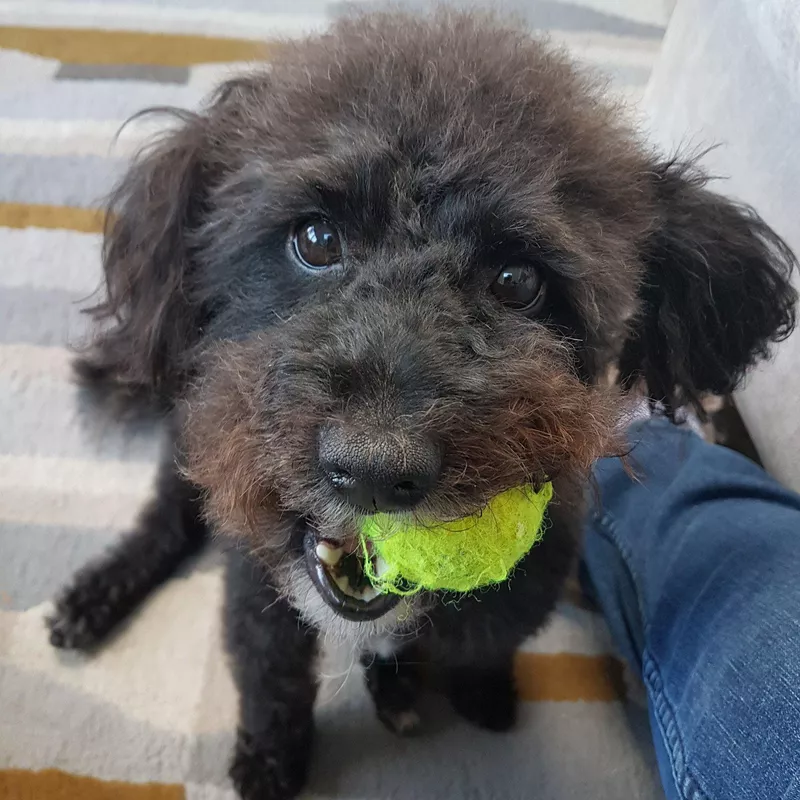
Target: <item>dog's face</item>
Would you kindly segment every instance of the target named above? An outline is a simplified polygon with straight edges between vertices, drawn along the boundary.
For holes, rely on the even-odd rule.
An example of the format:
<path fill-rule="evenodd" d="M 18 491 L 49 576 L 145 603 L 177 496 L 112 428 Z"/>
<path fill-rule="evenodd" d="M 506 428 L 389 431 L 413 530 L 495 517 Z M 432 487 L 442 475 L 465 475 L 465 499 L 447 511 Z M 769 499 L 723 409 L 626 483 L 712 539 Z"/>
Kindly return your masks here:
<path fill-rule="evenodd" d="M 787 281 L 793 257 L 759 218 L 702 189 L 703 180 L 679 165 L 653 162 L 568 64 L 519 32 L 473 17 L 452 15 L 426 21 L 388 16 L 343 23 L 330 35 L 297 45 L 267 71 L 227 83 L 206 113 L 191 117 L 135 166 L 117 191 L 105 252 L 110 304 L 123 320 L 104 342 L 123 378 L 151 384 L 186 404 L 185 449 L 189 476 L 206 490 L 208 512 L 221 529 L 246 539 L 293 602 L 317 625 L 371 634 L 409 624 L 431 598 L 396 604 L 364 587 L 353 551 L 360 520 L 377 510 L 441 519 L 472 513 L 509 486 L 583 476 L 596 458 L 614 450 L 618 393 L 597 380 L 617 359 L 625 385 L 643 377 L 659 399 L 696 401 L 701 391 L 728 391 L 768 340 L 791 327 L 793 295 Z"/>

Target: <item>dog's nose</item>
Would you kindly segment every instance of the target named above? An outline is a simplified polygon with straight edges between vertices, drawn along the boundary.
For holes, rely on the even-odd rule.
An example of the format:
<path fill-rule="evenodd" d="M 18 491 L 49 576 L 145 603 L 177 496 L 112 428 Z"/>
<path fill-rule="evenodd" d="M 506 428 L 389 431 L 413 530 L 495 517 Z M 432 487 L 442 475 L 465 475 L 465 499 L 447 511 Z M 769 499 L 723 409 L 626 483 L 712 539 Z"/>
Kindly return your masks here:
<path fill-rule="evenodd" d="M 343 426 L 328 426 L 320 432 L 318 446 L 319 464 L 333 488 L 352 505 L 369 512 L 408 510 L 419 504 L 436 484 L 441 470 L 441 456 L 436 444 L 422 437 L 412 437 L 402 434 L 373 434 L 350 430 Z"/>

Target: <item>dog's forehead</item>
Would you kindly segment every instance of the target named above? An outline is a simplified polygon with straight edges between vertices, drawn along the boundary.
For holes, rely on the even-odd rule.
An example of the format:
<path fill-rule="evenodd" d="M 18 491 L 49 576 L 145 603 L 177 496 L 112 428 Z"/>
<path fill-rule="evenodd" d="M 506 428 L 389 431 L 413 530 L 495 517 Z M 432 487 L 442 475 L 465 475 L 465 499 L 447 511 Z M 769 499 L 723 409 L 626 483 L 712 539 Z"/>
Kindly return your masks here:
<path fill-rule="evenodd" d="M 464 159 L 462 151 L 443 152 L 399 131 L 388 137 L 369 130 L 345 133 L 337 126 L 316 154 L 273 164 L 271 168 L 287 192 L 305 195 L 338 222 L 359 225 L 385 236 L 390 222 L 434 237 L 473 236 L 478 228 L 499 236 L 504 230 L 520 238 L 540 238 L 545 232 L 539 225 L 549 214 L 558 214 L 553 177 L 544 166 L 535 174 L 504 174 L 490 152 Z"/>
<path fill-rule="evenodd" d="M 330 123 L 314 144 L 313 152 L 271 163 L 266 169 L 280 189 L 270 200 L 298 219 L 319 211 L 341 228 L 352 245 L 368 252 L 372 245 L 381 251 L 421 243 L 442 243 L 465 246 L 468 251 L 504 250 L 512 255 L 558 252 L 565 256 L 558 260 L 567 276 L 599 281 L 601 270 L 595 270 L 598 245 L 614 249 L 613 257 L 620 266 L 630 257 L 636 240 L 617 219 L 603 220 L 602 209 L 594 218 L 583 197 L 571 203 L 562 174 L 552 166 L 552 156 L 543 148 L 540 156 L 509 150 L 491 141 L 491 128 L 466 132 L 459 138 L 459 146 L 442 147 L 443 135 L 439 129 L 420 129 L 413 120 L 393 130 L 357 123 L 350 129 L 338 122 Z M 586 191 L 588 198 L 602 196 L 602 192 Z"/>
<path fill-rule="evenodd" d="M 247 94 L 245 159 L 260 151 L 262 160 L 282 174 L 282 185 L 303 184 L 339 200 L 347 218 L 374 223 L 376 218 L 406 221 L 410 231 L 424 224 L 455 229 L 483 220 L 503 220 L 506 228 L 528 236 L 529 230 L 580 256 L 628 259 L 650 224 L 652 215 L 646 186 L 647 159 L 631 133 L 585 78 L 564 57 L 519 31 L 461 19 L 460 34 L 445 25 L 377 20 L 341 25 L 328 37 L 311 40 L 277 61 L 252 94 Z"/>
<path fill-rule="evenodd" d="M 641 265 L 641 251 L 655 217 L 653 192 L 648 179 L 649 159 L 630 130 L 587 80 L 562 56 L 517 29 L 486 25 L 479 19 L 461 17 L 456 30 L 445 21 L 429 23 L 378 17 L 340 25 L 327 37 L 308 39 L 275 60 L 270 71 L 248 79 L 225 107 L 232 116 L 218 125 L 219 161 L 243 173 L 254 166 L 264 177 L 248 189 L 254 201 L 243 205 L 235 195 L 227 202 L 247 211 L 253 230 L 263 225 L 281 232 L 321 211 L 339 225 L 352 252 L 381 252 L 391 245 L 496 243 L 548 248 L 566 256 L 561 260 L 580 281 L 581 303 L 595 319 L 606 304 L 616 306 L 632 297 Z"/>

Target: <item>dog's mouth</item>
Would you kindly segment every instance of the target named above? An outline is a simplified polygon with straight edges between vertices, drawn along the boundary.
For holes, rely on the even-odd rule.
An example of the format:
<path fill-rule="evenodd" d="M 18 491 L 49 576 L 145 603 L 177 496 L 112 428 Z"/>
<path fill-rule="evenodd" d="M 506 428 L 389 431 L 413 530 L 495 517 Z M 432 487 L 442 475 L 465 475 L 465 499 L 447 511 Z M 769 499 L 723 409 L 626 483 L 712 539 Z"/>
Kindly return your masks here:
<path fill-rule="evenodd" d="M 398 595 L 383 593 L 374 588 L 364 569 L 364 558 L 373 558 L 372 567 L 376 575 L 381 571 L 379 561 L 373 553 L 366 554 L 358 542 L 350 545 L 324 538 L 310 524 L 306 524 L 303 542 L 303 548 L 308 572 L 314 586 L 325 603 L 343 618 L 358 622 L 378 619 L 396 606 L 400 599 Z"/>

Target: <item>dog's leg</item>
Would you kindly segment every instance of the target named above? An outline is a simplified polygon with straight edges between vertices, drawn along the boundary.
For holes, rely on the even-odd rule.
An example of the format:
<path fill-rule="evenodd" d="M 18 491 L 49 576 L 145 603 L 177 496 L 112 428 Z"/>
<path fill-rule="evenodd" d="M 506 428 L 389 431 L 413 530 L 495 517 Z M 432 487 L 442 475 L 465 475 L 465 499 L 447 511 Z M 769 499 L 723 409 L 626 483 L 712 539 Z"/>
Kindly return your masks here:
<path fill-rule="evenodd" d="M 316 635 L 269 585 L 266 573 L 255 563 L 237 552 L 230 552 L 228 565 L 226 613 L 226 636 L 234 677 L 240 696 L 240 723 L 230 776 L 243 800 L 289 800 L 300 792 L 306 780 L 313 736 L 313 705 L 317 690 L 314 662 L 317 649 Z"/>
<path fill-rule="evenodd" d="M 415 706 L 421 685 L 421 654 L 418 647 L 411 645 L 396 652 L 368 653 L 361 658 L 365 669 L 366 685 L 373 699 L 378 717 L 389 730 L 399 735 L 409 735 L 417 731 L 420 725 L 420 718 Z"/>
<path fill-rule="evenodd" d="M 539 631 L 556 605 L 574 560 L 581 525 L 584 490 L 580 483 L 567 483 L 562 479 L 557 486 L 561 502 L 552 504 L 548 511 L 550 526 L 546 536 L 518 565 L 510 581 L 496 586 L 492 591 L 464 598 L 458 611 L 443 607 L 432 621 L 435 634 L 436 659 L 443 667 L 447 690 L 454 709 L 467 720 L 488 730 L 501 731 L 510 729 L 516 721 L 518 703 L 514 677 L 514 662 L 516 651 L 526 638 Z"/>
<path fill-rule="evenodd" d="M 201 547 L 207 536 L 207 528 L 201 517 L 198 491 L 181 478 L 171 457 L 161 464 L 156 487 L 156 496 L 143 511 L 137 525 L 105 556 L 81 570 L 56 601 L 54 614 L 48 619 L 51 645 L 60 648 L 86 650 L 98 644 L 157 586 L 171 576 L 178 566 Z"/>
<path fill-rule="evenodd" d="M 515 724 L 517 711 L 517 694 L 514 679 L 514 656 L 527 631 L 538 628 L 538 620 L 544 617 L 542 607 L 514 607 L 509 604 L 514 594 L 507 585 L 479 598 L 464 598 L 458 611 L 443 608 L 432 625 L 432 656 L 436 673 L 456 712 L 474 725 L 493 731 L 506 731 Z M 525 586 L 520 590 L 524 598 Z"/>
<path fill-rule="evenodd" d="M 493 653 L 489 662 L 472 665 L 461 665 L 451 666 L 447 671 L 447 688 L 450 699 L 455 711 L 467 720 L 480 727 L 495 731 L 506 731 L 515 724 L 517 712 L 517 695 L 514 683 L 513 666 L 513 648 L 509 652 Z"/>

